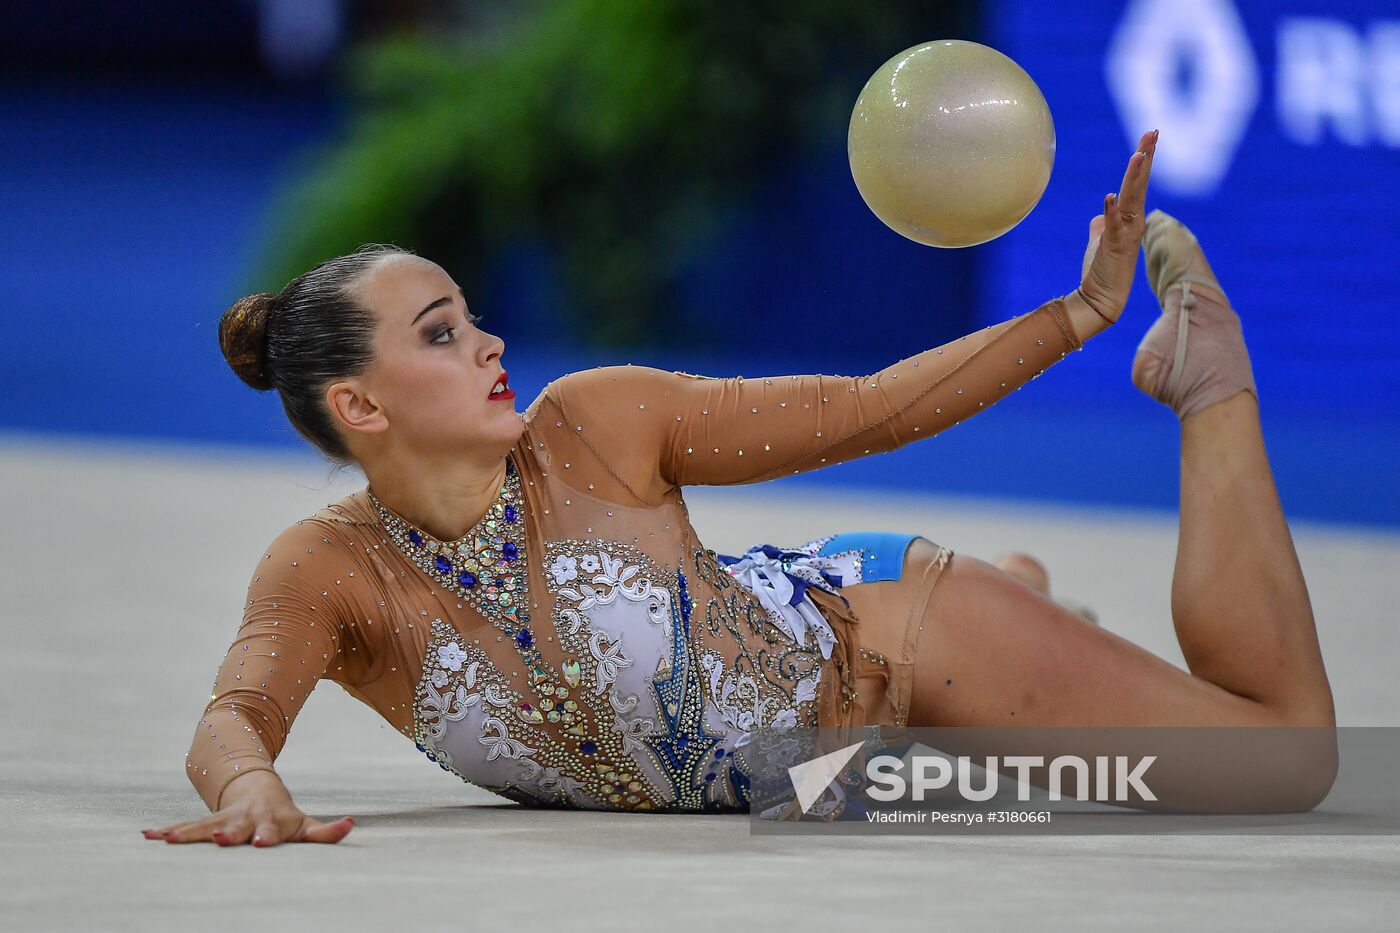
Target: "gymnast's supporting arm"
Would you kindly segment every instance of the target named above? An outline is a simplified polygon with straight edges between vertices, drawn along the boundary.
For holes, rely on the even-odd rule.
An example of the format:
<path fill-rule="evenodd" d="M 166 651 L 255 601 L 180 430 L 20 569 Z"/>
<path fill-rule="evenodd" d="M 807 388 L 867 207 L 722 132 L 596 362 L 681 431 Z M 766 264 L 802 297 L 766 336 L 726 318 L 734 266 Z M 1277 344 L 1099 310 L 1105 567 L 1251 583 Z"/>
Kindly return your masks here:
<path fill-rule="evenodd" d="M 343 553 L 320 525 L 305 520 L 287 528 L 273 542 L 253 572 L 239 630 L 218 670 L 209 701 L 197 725 L 186 760 L 186 774 L 212 815 L 146 832 L 147 837 L 176 842 L 213 841 L 223 844 L 273 845 L 283 841 L 339 841 L 354 822 L 321 823 L 299 810 L 272 765 L 286 743 L 291 726 L 316 684 L 324 677 L 344 682 L 351 679 L 348 641 L 364 637 L 342 625 L 352 607 L 345 604 L 335 583 L 336 571 L 344 565 Z"/>

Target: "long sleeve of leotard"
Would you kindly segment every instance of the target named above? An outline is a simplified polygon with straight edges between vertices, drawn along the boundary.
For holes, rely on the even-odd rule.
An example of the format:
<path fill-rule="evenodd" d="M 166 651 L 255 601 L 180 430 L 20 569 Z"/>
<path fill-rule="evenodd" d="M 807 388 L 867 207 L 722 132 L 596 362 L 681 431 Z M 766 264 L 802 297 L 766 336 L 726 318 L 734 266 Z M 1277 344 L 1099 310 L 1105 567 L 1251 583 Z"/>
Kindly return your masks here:
<path fill-rule="evenodd" d="M 868 376 L 808 375 L 712 378 L 637 366 L 609 366 L 573 373 L 551 383 L 543 395 L 557 406 L 559 426 L 593 451 L 629 487 L 756 483 L 894 449 L 937 433 L 989 407 L 1083 345 L 1070 324 L 1063 299 L 1057 298 L 1027 313 L 906 358 Z"/>
<path fill-rule="evenodd" d="M 324 677 L 341 680 L 341 654 L 347 637 L 343 624 L 350 610 L 336 575 L 346 567 L 340 546 L 314 521 L 297 522 L 278 535 L 257 563 L 248 590 L 240 628 L 217 672 L 210 699 L 203 712 L 186 759 L 188 777 L 211 810 L 218 810 L 224 789 L 235 778 L 253 769 L 271 771 L 293 722 L 317 682 Z"/>

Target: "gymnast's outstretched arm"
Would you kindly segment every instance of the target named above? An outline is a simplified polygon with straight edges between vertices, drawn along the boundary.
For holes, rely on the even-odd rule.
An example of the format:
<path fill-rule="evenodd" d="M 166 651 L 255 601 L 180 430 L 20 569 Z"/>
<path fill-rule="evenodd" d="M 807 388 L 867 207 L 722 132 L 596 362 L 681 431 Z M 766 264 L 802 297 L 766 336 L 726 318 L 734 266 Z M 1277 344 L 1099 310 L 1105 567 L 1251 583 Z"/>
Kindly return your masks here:
<path fill-rule="evenodd" d="M 544 395 L 557 406 L 568 433 L 593 446 L 633 489 L 662 489 L 683 485 L 751 483 L 797 474 L 871 454 L 889 451 L 938 433 L 986 409 L 1084 345 L 1080 333 L 1091 334 L 1110 326 L 1076 294 L 1048 302 L 1029 312 L 901 360 L 867 376 L 807 375 L 709 378 L 639 366 L 609 366 L 571 374 L 549 385 Z"/>
<path fill-rule="evenodd" d="M 639 366 L 602 367 L 570 374 L 548 385 L 541 402 L 554 407 L 559 442 L 587 447 L 642 501 L 658 500 L 671 488 L 685 485 L 750 483 L 796 474 L 894 448 L 934 435 L 987 408 L 1036 377 L 1118 319 L 1133 280 L 1142 223 L 1140 205 L 1148 171 L 1143 150 L 1130 158 L 1121 195 L 1132 211 L 1119 209 L 1118 194 L 1105 197 L 1104 213 L 1091 224 L 1089 244 L 1078 288 L 1019 316 L 911 356 L 867 376 L 806 375 L 709 378 Z M 1155 137 L 1146 135 L 1139 150 L 1149 149 Z"/>
<path fill-rule="evenodd" d="M 604 452 L 626 450 L 639 454 L 626 460 L 651 462 L 657 480 L 667 486 L 750 483 L 800 473 L 870 454 L 888 451 L 939 432 L 992 405 L 1082 345 L 1071 328 L 1063 299 L 1056 299 L 1028 313 L 907 358 L 868 376 L 809 375 L 709 378 L 637 366 L 602 367 L 565 376 L 546 391 L 573 424 L 584 424 L 583 434 Z"/>

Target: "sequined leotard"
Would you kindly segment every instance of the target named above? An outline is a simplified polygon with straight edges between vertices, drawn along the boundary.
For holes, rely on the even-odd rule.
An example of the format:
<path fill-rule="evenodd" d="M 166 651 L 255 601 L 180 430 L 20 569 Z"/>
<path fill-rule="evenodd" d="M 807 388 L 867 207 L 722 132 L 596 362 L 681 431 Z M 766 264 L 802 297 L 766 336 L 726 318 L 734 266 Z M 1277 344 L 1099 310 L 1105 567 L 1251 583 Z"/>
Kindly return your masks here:
<path fill-rule="evenodd" d="M 437 542 L 392 513 L 366 487 L 282 531 L 254 568 L 238 633 L 222 663 L 186 759 L 187 775 L 212 810 L 230 781 L 251 770 L 271 770 L 299 710 L 319 680 L 330 678 L 392 723 L 440 767 L 512 799 L 536 804 L 648 810 L 714 810 L 746 807 L 745 738 L 753 729 L 900 721 L 907 713 L 908 682 L 854 703 L 856 679 L 893 667 L 871 644 L 884 619 L 858 618 L 840 594 L 814 586 L 807 592 L 834 634 L 834 645 L 794 634 L 696 538 L 680 489 L 686 485 L 755 483 L 893 449 L 956 424 L 1018 388 L 1081 345 L 1058 298 L 1033 311 L 899 361 L 871 376 L 702 377 L 635 366 L 601 367 L 552 381 L 522 415 L 526 430 L 507 458 L 507 482 L 482 520 L 459 542 Z"/>

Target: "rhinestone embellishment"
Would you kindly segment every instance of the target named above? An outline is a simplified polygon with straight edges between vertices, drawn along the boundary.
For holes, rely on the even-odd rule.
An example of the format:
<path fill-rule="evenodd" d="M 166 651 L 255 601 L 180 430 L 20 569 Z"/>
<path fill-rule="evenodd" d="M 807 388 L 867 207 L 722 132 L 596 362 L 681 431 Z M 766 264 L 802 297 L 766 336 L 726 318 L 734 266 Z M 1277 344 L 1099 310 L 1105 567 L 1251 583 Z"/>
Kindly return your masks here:
<path fill-rule="evenodd" d="M 391 539 L 399 549 L 423 571 L 506 634 L 530 664 L 540 662 L 534 638 L 530 630 L 527 595 L 527 568 L 523 505 L 519 474 L 510 456 L 506 457 L 506 479 L 496 498 L 479 521 L 463 537 L 451 542 L 440 541 L 416 528 L 381 503 L 372 493 L 368 494 Z"/>

